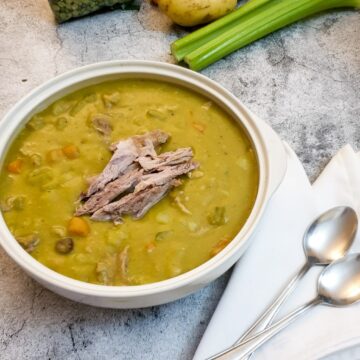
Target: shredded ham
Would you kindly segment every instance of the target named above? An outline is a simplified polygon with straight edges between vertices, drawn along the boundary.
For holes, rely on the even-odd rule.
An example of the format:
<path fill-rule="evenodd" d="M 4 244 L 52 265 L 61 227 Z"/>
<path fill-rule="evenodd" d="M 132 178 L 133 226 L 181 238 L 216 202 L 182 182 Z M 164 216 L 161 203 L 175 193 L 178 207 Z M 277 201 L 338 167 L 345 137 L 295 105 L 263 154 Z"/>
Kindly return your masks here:
<path fill-rule="evenodd" d="M 88 190 L 81 198 L 83 202 L 75 213 L 76 217 L 90 213 L 92 220 L 103 221 L 113 221 L 121 224 L 123 215 L 130 215 L 136 219 L 143 217 L 149 209 L 162 199 L 171 189 L 181 184 L 179 177 L 199 167 L 197 163 L 192 161 L 193 153 L 191 148 L 183 148 L 157 155 L 155 147 L 166 142 L 169 136 L 164 132 L 157 130 L 140 136 L 135 136 L 112 145 L 113 155 L 101 174 L 95 177 Z M 181 209 L 186 213 L 190 213 L 188 209 Z"/>

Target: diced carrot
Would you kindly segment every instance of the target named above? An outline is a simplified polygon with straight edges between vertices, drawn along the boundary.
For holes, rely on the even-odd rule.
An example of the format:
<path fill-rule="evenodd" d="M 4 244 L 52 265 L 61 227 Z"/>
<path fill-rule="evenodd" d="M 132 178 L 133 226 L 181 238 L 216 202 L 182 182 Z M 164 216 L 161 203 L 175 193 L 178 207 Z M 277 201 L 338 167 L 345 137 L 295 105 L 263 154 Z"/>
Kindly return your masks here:
<path fill-rule="evenodd" d="M 87 236 L 90 232 L 90 228 L 88 224 L 83 218 L 77 217 L 72 217 L 69 222 L 67 229 L 69 234 L 83 237 Z"/>
<path fill-rule="evenodd" d="M 146 251 L 149 253 L 153 252 L 155 250 L 156 246 L 155 242 L 151 241 L 153 242 L 149 242 L 146 246 Z"/>
<path fill-rule="evenodd" d="M 8 172 L 15 174 L 19 174 L 20 173 L 22 168 L 23 162 L 21 159 L 16 159 L 8 164 L 7 167 Z"/>
<path fill-rule="evenodd" d="M 219 242 L 214 245 L 210 252 L 210 257 L 212 257 L 216 255 L 221 251 L 228 245 L 231 240 L 227 238 L 224 238 L 219 241 Z"/>
<path fill-rule="evenodd" d="M 64 147 L 62 149 L 63 154 L 69 159 L 74 159 L 78 157 L 79 155 L 79 151 L 76 145 L 71 144 Z"/>
<path fill-rule="evenodd" d="M 62 159 L 63 155 L 61 150 L 59 149 L 52 149 L 54 150 L 50 150 L 46 155 L 46 158 L 48 162 L 53 163 L 59 162 Z"/>
<path fill-rule="evenodd" d="M 195 122 L 192 123 L 193 128 L 200 132 L 200 133 L 204 133 L 204 132 L 206 128 L 206 126 L 202 124 Z"/>

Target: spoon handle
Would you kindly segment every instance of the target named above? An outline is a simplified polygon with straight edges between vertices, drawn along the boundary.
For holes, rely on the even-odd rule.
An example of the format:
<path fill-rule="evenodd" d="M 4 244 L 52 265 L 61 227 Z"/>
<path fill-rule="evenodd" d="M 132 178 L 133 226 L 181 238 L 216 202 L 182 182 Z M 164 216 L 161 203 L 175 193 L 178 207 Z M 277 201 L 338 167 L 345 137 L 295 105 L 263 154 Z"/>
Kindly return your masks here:
<path fill-rule="evenodd" d="M 297 284 L 299 280 L 303 277 L 310 268 L 309 263 L 305 263 L 302 267 L 289 282 L 286 286 L 281 292 L 275 300 L 273 300 L 271 304 L 249 329 L 236 341 L 234 345 L 241 343 L 247 339 L 252 337 L 260 332 L 266 328 L 271 322 L 274 317 L 277 313 L 281 306 L 291 293 Z"/>
<path fill-rule="evenodd" d="M 318 298 L 315 299 L 298 308 L 298 309 L 292 312 L 281 320 L 277 322 L 273 325 L 254 336 L 219 353 L 207 359 L 208 360 L 242 360 L 254 351 L 264 343 L 283 329 L 295 320 L 295 319 L 308 310 L 322 301 Z"/>

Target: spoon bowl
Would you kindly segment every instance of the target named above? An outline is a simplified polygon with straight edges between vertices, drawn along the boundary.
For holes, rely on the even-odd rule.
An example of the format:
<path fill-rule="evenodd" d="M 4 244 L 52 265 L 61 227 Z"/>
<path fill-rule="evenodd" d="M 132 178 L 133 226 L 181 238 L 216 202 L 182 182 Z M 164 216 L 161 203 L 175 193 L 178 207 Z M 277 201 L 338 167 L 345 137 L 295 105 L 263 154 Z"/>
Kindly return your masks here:
<path fill-rule="evenodd" d="M 321 215 L 310 225 L 305 234 L 303 241 L 303 248 L 309 264 L 314 265 L 327 265 L 344 256 L 354 241 L 358 226 L 358 221 L 356 213 L 352 208 L 345 206 L 341 206 L 330 209 Z"/>
<path fill-rule="evenodd" d="M 343 306 L 352 304 L 360 300 L 360 254 L 351 254 L 344 258 L 337 261 L 332 264 L 321 273 L 318 283 L 318 293 L 320 298 L 324 304 L 336 306 Z"/>

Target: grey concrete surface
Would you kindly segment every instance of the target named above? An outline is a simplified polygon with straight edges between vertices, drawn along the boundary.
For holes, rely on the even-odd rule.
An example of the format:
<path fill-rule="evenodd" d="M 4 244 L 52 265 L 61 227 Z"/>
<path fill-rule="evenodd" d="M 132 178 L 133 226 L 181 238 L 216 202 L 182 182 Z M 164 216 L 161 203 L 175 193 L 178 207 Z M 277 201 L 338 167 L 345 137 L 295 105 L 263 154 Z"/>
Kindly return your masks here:
<path fill-rule="evenodd" d="M 336 151 L 347 142 L 360 150 L 360 11 L 336 11 L 308 19 L 270 36 L 230 56 L 202 72 L 228 88 L 252 110 L 269 123 L 296 150 L 312 181 Z M 190 359 L 219 299 L 228 279 L 226 275 L 192 296 L 164 306 L 128 311 L 119 311 L 93 308 L 68 301 L 44 289 L 28 277 L 0 249 L 0 358 L 4 360 L 37 359 L 88 359 L 171 360 Z M 0 117 L 18 100 L 36 86 L 54 76 L 72 68 L 99 61 L 115 59 L 147 59 L 174 62 L 169 52 L 169 43 L 186 32 L 174 26 L 154 8 L 144 2 L 140 11 L 116 11 L 85 18 L 56 26 L 46 0 L 1 0 L 0 8 Z"/>

